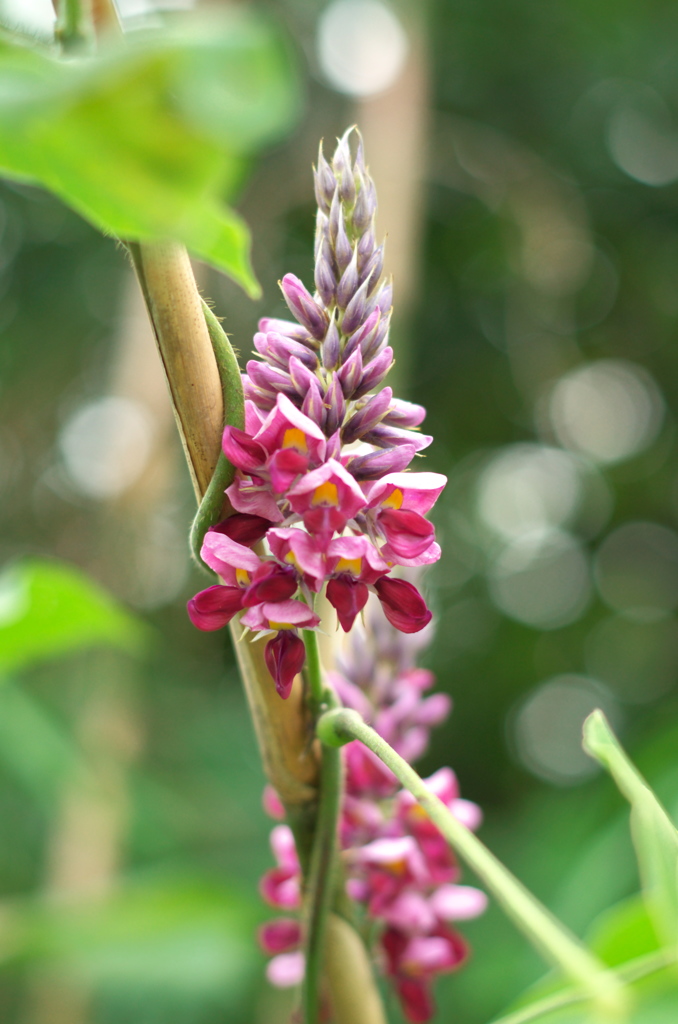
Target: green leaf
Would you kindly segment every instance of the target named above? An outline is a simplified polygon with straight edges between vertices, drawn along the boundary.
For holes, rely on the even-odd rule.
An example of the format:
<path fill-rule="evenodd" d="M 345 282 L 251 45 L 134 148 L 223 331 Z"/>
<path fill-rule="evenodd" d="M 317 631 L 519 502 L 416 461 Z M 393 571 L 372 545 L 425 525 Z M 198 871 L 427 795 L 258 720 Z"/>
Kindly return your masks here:
<path fill-rule="evenodd" d="M 597 709 L 584 722 L 584 749 L 608 770 L 622 793 L 631 804 L 631 828 L 644 892 L 650 912 L 663 941 L 678 951 L 678 833 L 667 813 L 644 779 L 629 760 L 613 733 L 603 713 Z"/>
<path fill-rule="evenodd" d="M 141 654 L 151 635 L 147 627 L 125 610 L 97 584 L 76 568 L 59 562 L 41 559 L 31 559 L 9 566 L 0 575 L 0 672 L 23 668 L 32 663 L 96 645 L 111 646 L 135 655 Z"/>
<path fill-rule="evenodd" d="M 288 54 L 268 22 L 245 12 L 234 12 L 217 20 L 172 22 L 161 37 L 135 36 L 128 45 L 106 50 L 98 59 L 65 63 L 0 37 L 0 174 L 45 186 L 103 231 L 131 241 L 174 239 L 184 243 L 193 254 L 227 273 L 254 296 L 260 292 L 249 263 L 249 231 L 240 217 L 222 201 L 239 187 L 248 158 L 291 125 L 298 102 Z"/>
<path fill-rule="evenodd" d="M 87 778 L 88 770 L 76 745 L 60 724 L 41 703 L 19 686 L 6 680 L 0 689 L 0 761 L 8 772 L 24 787 L 34 800 L 46 810 L 53 813 L 64 781 L 76 774 L 83 780 Z"/>
<path fill-rule="evenodd" d="M 162 992 L 166 998 L 212 994 L 237 998 L 259 961 L 253 940 L 254 922 L 250 908 L 231 889 L 199 878 L 152 879 L 122 886 L 112 895 L 57 904 L 17 902 L 4 917 L 0 931 L 4 961 L 31 961 L 58 968 L 59 974 L 84 982 L 87 986 L 131 993 Z"/>

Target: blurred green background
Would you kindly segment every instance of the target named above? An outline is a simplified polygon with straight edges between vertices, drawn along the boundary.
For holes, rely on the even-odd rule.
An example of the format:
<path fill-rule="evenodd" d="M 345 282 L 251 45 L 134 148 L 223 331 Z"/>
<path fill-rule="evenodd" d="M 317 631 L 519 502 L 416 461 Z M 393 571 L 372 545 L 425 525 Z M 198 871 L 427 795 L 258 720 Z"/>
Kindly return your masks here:
<path fill-rule="evenodd" d="M 354 121 L 361 127 L 380 199 L 380 221 L 396 289 L 395 341 L 398 393 L 428 406 L 427 430 L 436 436 L 425 466 L 451 477 L 434 515 L 445 554 L 426 582 L 438 621 L 437 639 L 425 659 L 456 704 L 449 724 L 438 731 L 421 769 L 454 766 L 464 795 L 483 804 L 486 843 L 580 935 L 603 910 L 638 889 L 625 806 L 580 750 L 580 722 L 600 705 L 671 811 L 678 811 L 678 485 L 675 410 L 678 394 L 678 9 L 665 2 L 539 4 L 524 0 L 387 4 L 379 0 L 283 0 L 258 8 L 285 38 L 297 79 L 297 111 L 258 158 L 240 158 L 228 185 L 254 237 L 253 260 L 265 297 L 253 303 L 229 280 L 201 266 L 197 274 L 244 359 L 259 316 L 284 314 L 276 282 L 287 271 L 312 281 L 313 204 L 311 170 L 319 137 L 332 140 Z M 289 998 L 265 986 L 253 930 L 266 916 L 256 882 L 271 860 L 260 797 L 263 777 L 227 637 L 194 632 L 183 607 L 202 582 L 189 562 L 185 538 L 193 501 L 163 381 L 134 280 L 121 249 L 44 191 L 6 182 L 0 192 L 0 1020 L 14 1024 L 283 1024 Z M 463 928 L 474 948 L 472 963 L 438 985 L 439 1021 L 484 1024 L 542 973 L 537 960 L 495 908 Z M 42 36 L 52 29 L 48 0 L 2 0 L 2 23 Z M 165 31 L 173 19 L 151 0 L 127 0 L 119 5 L 128 31 Z"/>

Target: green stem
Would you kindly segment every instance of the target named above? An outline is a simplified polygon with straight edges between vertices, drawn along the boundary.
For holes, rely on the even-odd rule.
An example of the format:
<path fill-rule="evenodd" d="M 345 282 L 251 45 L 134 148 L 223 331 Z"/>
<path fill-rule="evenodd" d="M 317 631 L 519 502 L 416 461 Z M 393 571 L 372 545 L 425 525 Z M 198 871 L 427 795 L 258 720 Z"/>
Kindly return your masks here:
<path fill-rule="evenodd" d="M 87 0 L 55 0 L 55 6 L 57 17 L 55 32 L 56 39 L 60 44 L 64 53 L 73 54 L 87 52 L 92 48 L 94 41 L 94 35 L 90 4 Z"/>
<path fill-rule="evenodd" d="M 309 687 L 309 694 L 312 711 L 317 714 L 321 706 L 328 701 L 328 691 L 324 683 L 317 636 L 316 632 L 309 630 L 303 630 L 303 637 L 306 649 L 306 660 L 305 673 Z"/>
<path fill-rule="evenodd" d="M 406 789 L 414 796 L 449 843 L 491 892 L 517 926 L 543 955 L 575 982 L 577 986 L 603 1010 L 616 1015 L 622 1014 L 626 1003 L 624 991 L 618 979 L 545 908 L 472 833 L 456 819 L 438 797 L 434 795 L 420 777 L 356 712 L 346 709 L 328 711 L 318 721 L 317 734 L 324 744 L 338 746 L 357 738 L 382 760 Z"/>
<path fill-rule="evenodd" d="M 317 1024 L 319 1010 L 320 982 L 323 973 L 324 943 L 327 922 L 334 900 L 338 842 L 337 834 L 342 794 L 342 761 L 339 749 L 323 746 L 321 750 L 321 765 L 319 785 L 319 799 L 305 897 L 306 916 L 305 923 L 305 971 L 302 1001 L 304 1024 Z M 305 672 L 308 683 L 311 708 L 314 715 L 335 705 L 336 699 L 332 691 L 324 682 L 316 632 L 305 630 L 306 661 Z"/>
<path fill-rule="evenodd" d="M 585 1002 L 587 998 L 580 990 L 569 989 L 540 1000 L 495 1020 L 492 1024 L 529 1024 L 559 1010 Z M 675 958 L 670 952 L 660 951 L 628 962 L 617 969 L 616 974 L 621 981 L 627 984 L 631 984 L 649 976 L 675 964 Z"/>
<path fill-rule="evenodd" d="M 209 306 L 202 300 L 202 308 L 217 363 L 222 390 L 224 411 L 224 424 L 243 430 L 245 425 L 244 394 L 240 369 L 237 358 L 228 338 L 221 325 Z M 221 518 L 225 501 L 225 490 L 234 481 L 236 469 L 221 451 L 214 472 L 200 504 L 190 530 L 190 544 L 193 555 L 198 565 L 205 567 L 200 554 L 204 537 L 210 527 L 215 525 Z"/>

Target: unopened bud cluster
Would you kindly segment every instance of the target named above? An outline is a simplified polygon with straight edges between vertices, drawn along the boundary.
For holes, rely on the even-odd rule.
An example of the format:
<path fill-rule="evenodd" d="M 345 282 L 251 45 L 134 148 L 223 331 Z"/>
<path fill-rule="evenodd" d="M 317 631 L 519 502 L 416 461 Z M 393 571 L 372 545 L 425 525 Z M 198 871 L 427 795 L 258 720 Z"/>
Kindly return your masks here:
<path fill-rule="evenodd" d="M 486 906 L 485 894 L 472 887 L 459 884 L 460 869 L 447 843 L 407 791 L 400 790 L 394 775 L 362 744 L 353 741 L 341 749 L 347 778 L 340 825 L 340 840 L 349 896 L 361 906 L 385 971 L 398 993 L 407 1020 L 419 1024 L 429 1021 L 434 1013 L 432 989 L 436 976 L 458 969 L 467 957 L 468 947 L 454 923 L 478 916 Z M 355 710 L 402 756 L 412 762 L 425 753 L 431 728 L 446 719 L 452 703 L 446 694 L 425 695 L 435 680 L 430 672 L 415 665 L 416 654 L 429 639 L 430 627 L 416 635 L 402 635 L 385 619 L 375 599 L 369 599 L 365 627 L 358 624 L 350 634 L 331 680 L 344 705 Z M 301 908 L 302 879 L 293 836 L 287 825 L 277 824 L 270 839 L 277 865 L 262 878 L 261 891 L 266 901 L 286 914 L 263 926 L 259 937 L 265 951 L 273 956 L 268 966 L 268 977 L 276 986 L 296 985 L 304 975 L 304 957 L 299 948 L 302 927 L 296 913 Z M 482 816 L 477 805 L 460 798 L 456 777 L 450 768 L 442 768 L 427 780 L 428 786 L 469 829 L 477 827 Z M 283 818 L 284 811 L 275 793 L 268 788 L 264 806 L 273 817 Z"/>
<path fill-rule="evenodd" d="M 346 632 L 374 591 L 392 625 L 408 634 L 422 629 L 432 617 L 415 586 L 390 574 L 393 567 L 425 565 L 440 558 L 433 527 L 425 518 L 447 481 L 441 474 L 405 472 L 414 458 L 432 439 L 416 430 L 426 415 L 423 407 L 394 398 L 389 386 L 379 389 L 394 360 L 388 341 L 392 299 L 391 283 L 382 281 L 383 247 L 375 238 L 376 193 L 365 164 L 359 137 L 355 154 L 351 153 L 350 130 L 339 142 L 331 163 L 320 153 L 314 181 L 318 206 L 315 246 L 315 294 L 311 294 L 297 277 L 286 274 L 280 285 L 295 322 L 263 318 L 253 343 L 260 358 L 248 361 L 244 378 L 247 429 L 225 428 L 222 450 L 238 472 L 227 493 L 237 514 L 206 535 L 201 557 L 225 581 L 196 595 L 189 604 L 190 619 L 201 629 L 219 629 L 240 611 L 242 625 L 254 631 L 275 633 L 266 648 L 266 660 L 279 692 L 285 698 L 304 663 L 305 651 L 299 629 L 315 629 L 320 621 L 313 610 L 314 596 L 324 589 Z M 252 551 L 252 544 L 266 537 L 266 554 L 261 558 Z"/>

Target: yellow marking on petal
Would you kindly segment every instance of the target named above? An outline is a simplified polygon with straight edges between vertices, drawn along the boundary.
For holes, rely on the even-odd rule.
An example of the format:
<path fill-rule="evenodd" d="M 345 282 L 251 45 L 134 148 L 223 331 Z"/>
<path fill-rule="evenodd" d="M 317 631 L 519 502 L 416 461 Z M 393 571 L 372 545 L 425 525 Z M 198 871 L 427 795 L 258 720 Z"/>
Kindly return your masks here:
<path fill-rule="evenodd" d="M 282 630 L 290 629 L 294 629 L 297 627 L 293 624 L 289 623 L 284 623 L 274 622 L 273 620 L 269 620 L 269 624 L 271 629 Z"/>
<path fill-rule="evenodd" d="M 312 506 L 325 505 L 339 507 L 339 502 L 337 485 L 329 481 L 320 485 L 315 489 L 312 501 Z"/>
<path fill-rule="evenodd" d="M 294 551 L 290 550 L 284 557 L 284 561 L 292 565 L 297 568 L 299 567 L 297 559 Z"/>
<path fill-rule="evenodd" d="M 292 448 L 296 450 L 301 454 L 308 455 L 308 448 L 306 436 L 302 430 L 298 428 L 289 428 L 284 431 L 282 446 L 284 448 Z"/>
<path fill-rule="evenodd" d="M 384 508 L 400 509 L 404 499 L 402 489 L 397 488 L 381 503 Z"/>
<path fill-rule="evenodd" d="M 418 804 L 413 804 L 408 810 L 408 817 L 411 819 L 417 819 L 426 820 L 428 816 L 425 810 Z"/>
<path fill-rule="evenodd" d="M 397 875 L 402 875 L 406 872 L 407 868 L 407 864 L 405 859 L 400 859 L 400 860 L 389 862 L 387 862 L 386 867 L 393 873 Z"/>
<path fill-rule="evenodd" d="M 242 568 L 236 568 L 235 572 L 236 580 L 240 585 L 249 586 L 251 581 L 250 575 L 248 571 Z"/>
<path fill-rule="evenodd" d="M 349 572 L 356 576 L 360 574 L 362 566 L 362 557 L 352 559 L 340 558 L 337 563 L 335 572 Z"/>

